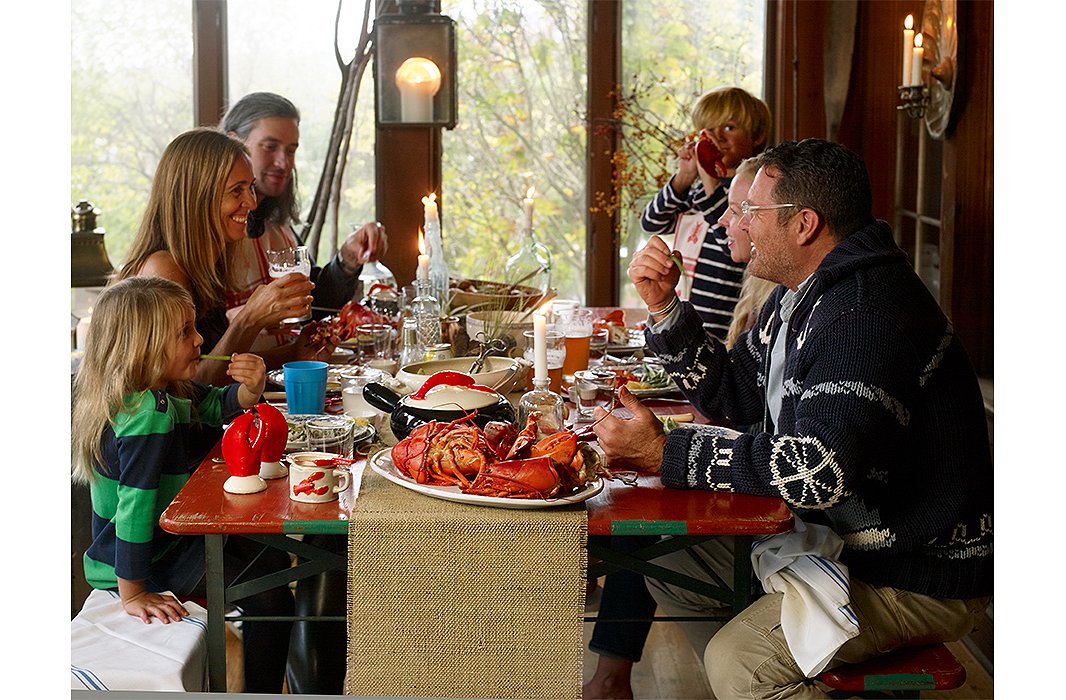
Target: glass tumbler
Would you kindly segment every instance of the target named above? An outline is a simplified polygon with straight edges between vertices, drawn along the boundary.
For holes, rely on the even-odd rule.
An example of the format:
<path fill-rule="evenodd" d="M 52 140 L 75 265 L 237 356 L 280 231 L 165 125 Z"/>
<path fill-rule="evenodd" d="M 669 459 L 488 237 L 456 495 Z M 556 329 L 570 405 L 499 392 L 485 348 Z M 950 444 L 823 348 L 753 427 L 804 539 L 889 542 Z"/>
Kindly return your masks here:
<path fill-rule="evenodd" d="M 574 308 L 555 311 L 555 330 L 564 336 L 565 357 L 562 369 L 562 375 L 574 375 L 577 371 L 588 369 L 591 338 L 593 329 L 592 314 L 591 310 L 586 308 Z"/>

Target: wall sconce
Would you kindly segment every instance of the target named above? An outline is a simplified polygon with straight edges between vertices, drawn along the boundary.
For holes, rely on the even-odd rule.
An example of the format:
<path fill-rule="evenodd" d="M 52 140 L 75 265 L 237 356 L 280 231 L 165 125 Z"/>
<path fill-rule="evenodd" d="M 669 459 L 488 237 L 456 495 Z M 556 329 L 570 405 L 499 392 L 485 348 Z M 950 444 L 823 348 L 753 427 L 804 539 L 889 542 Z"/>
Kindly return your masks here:
<path fill-rule="evenodd" d="M 457 123 L 455 22 L 451 18 L 432 12 L 432 0 L 397 0 L 400 13 L 379 16 L 374 22 L 376 118 L 380 126 L 441 127 L 452 129 Z"/>
<path fill-rule="evenodd" d="M 901 104 L 896 107 L 912 118 L 925 120 L 927 129 L 933 138 L 942 139 L 949 123 L 957 74 L 957 27 L 956 0 L 926 0 L 923 13 L 922 32 L 915 35 L 912 27 L 913 17 L 909 14 L 904 23 L 901 83 L 898 89 Z"/>

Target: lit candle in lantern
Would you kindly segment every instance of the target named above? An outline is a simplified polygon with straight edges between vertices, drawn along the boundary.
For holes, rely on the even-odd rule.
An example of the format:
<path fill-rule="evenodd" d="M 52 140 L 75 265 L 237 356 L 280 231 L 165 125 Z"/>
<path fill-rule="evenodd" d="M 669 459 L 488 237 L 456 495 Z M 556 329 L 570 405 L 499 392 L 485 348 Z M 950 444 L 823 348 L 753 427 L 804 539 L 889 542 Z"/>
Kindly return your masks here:
<path fill-rule="evenodd" d="M 401 94 L 401 121 L 406 122 L 433 122 L 433 100 L 441 85 L 441 73 L 436 64 L 428 58 L 414 57 L 406 60 L 395 73 L 395 80 Z"/>
<path fill-rule="evenodd" d="M 546 319 L 544 315 L 538 311 L 533 313 L 534 347 L 534 381 L 548 381 L 547 356 L 546 333 Z"/>
<path fill-rule="evenodd" d="M 418 247 L 419 253 L 418 258 L 417 279 L 420 281 L 428 281 L 428 276 L 429 256 L 425 252 L 424 236 L 421 228 L 418 233 Z"/>
<path fill-rule="evenodd" d="M 922 65 L 924 50 L 922 46 L 923 42 L 923 36 L 919 32 L 915 37 L 912 55 L 910 85 L 922 85 Z"/>
<path fill-rule="evenodd" d="M 534 201 L 533 197 L 534 197 L 535 190 L 534 186 L 530 186 L 523 201 L 526 230 L 532 232 L 532 224 Z"/>
<path fill-rule="evenodd" d="M 900 85 L 905 86 L 910 84 L 912 51 L 914 43 L 913 15 L 908 14 L 904 23 L 902 61 L 902 75 Z"/>

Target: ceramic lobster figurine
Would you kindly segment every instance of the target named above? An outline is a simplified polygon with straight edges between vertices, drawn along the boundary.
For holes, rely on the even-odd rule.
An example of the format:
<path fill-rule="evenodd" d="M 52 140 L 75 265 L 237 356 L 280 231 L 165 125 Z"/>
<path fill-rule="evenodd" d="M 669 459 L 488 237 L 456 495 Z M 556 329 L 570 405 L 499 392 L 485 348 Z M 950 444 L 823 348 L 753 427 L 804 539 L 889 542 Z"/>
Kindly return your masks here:
<path fill-rule="evenodd" d="M 222 456 L 231 475 L 222 488 L 228 492 L 240 494 L 256 493 L 266 489 L 266 483 L 260 475 L 264 463 L 279 462 L 287 440 L 287 421 L 277 408 L 261 402 L 234 419 L 226 429 L 221 442 Z M 285 472 L 275 476 L 285 476 Z"/>
<path fill-rule="evenodd" d="M 267 403 L 257 403 L 252 410 L 258 415 L 262 443 L 259 476 L 264 479 L 287 477 L 288 471 L 281 459 L 288 441 L 288 424 L 283 414 L 275 407 Z"/>
<path fill-rule="evenodd" d="M 473 424 L 471 415 L 449 423 L 433 421 L 418 427 L 391 449 L 392 460 L 400 472 L 420 483 L 459 486 L 462 492 L 477 495 L 514 498 L 549 498 L 566 496 L 582 488 L 599 474 L 609 474 L 596 451 L 586 444 L 579 444 L 576 433 L 563 430 L 536 441 L 539 413 L 533 412 L 520 432 L 509 423 L 489 422 L 483 431 Z"/>

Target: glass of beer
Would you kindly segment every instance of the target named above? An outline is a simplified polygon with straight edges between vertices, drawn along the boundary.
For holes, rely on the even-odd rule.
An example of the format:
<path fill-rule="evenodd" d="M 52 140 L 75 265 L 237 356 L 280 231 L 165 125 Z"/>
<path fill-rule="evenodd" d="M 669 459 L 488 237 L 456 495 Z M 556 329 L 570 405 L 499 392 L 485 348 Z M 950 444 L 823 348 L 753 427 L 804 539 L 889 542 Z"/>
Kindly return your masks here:
<path fill-rule="evenodd" d="M 277 279 L 294 272 L 310 277 L 311 265 L 309 252 L 306 246 L 277 250 L 266 250 L 269 272 L 269 276 L 273 279 Z M 303 317 L 284 319 L 284 323 L 294 323 L 311 319 L 310 309 Z"/>
<path fill-rule="evenodd" d="M 578 371 L 588 369 L 590 349 L 590 343 L 593 329 L 592 314 L 591 310 L 586 308 L 574 308 L 554 311 L 556 330 L 564 336 L 565 356 L 562 369 L 562 375 L 572 375 Z"/>

